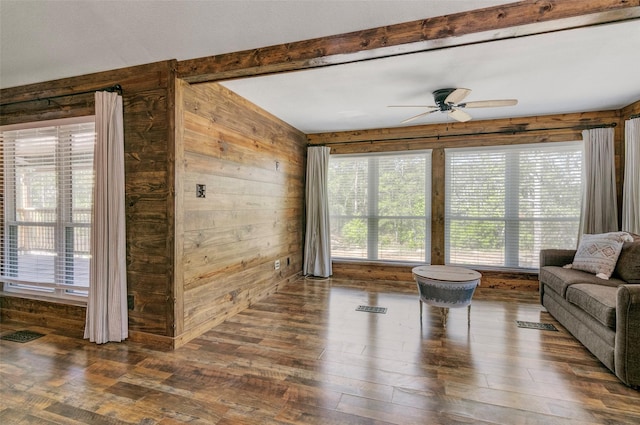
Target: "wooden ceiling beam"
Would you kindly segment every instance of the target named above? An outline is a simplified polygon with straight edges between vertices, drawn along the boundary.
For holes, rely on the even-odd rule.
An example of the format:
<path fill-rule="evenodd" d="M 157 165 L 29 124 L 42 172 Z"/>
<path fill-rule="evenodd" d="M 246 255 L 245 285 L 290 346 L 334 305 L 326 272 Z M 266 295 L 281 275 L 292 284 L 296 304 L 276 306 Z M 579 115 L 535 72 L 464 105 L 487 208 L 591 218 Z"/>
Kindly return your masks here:
<path fill-rule="evenodd" d="M 531 117 L 504 118 L 489 120 L 474 120 L 463 123 L 457 122 L 433 124 L 393 128 L 389 128 L 308 134 L 307 137 L 309 145 L 325 145 L 358 143 L 363 142 L 367 143 L 385 141 L 438 138 L 445 139 L 456 136 L 467 136 L 471 134 L 480 134 L 517 133 L 538 131 L 547 133 L 551 130 L 558 131 L 574 130 L 600 126 L 616 125 L 621 114 L 617 111 L 599 111 L 567 114 L 559 114 Z"/>
<path fill-rule="evenodd" d="M 532 35 L 640 18 L 640 0 L 528 0 L 509 4 L 360 31 L 231 53 L 180 61 L 177 65 L 177 73 L 179 77 L 191 83 L 219 81 L 237 78 L 293 71 L 374 59 L 404 54 Z"/>

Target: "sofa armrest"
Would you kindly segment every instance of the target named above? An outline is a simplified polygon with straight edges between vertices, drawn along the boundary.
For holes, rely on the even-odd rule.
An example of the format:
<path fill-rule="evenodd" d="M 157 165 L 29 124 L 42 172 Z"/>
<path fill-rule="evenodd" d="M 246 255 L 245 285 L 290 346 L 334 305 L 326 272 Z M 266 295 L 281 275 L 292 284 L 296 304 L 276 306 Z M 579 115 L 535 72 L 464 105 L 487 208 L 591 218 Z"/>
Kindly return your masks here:
<path fill-rule="evenodd" d="M 563 266 L 572 263 L 576 252 L 576 250 L 560 249 L 545 249 L 540 251 L 539 257 L 540 267 L 547 266 Z"/>
<path fill-rule="evenodd" d="M 625 284 L 619 286 L 617 293 L 616 316 L 615 359 L 615 372 L 618 377 L 628 385 L 637 387 L 640 386 L 640 284 Z"/>

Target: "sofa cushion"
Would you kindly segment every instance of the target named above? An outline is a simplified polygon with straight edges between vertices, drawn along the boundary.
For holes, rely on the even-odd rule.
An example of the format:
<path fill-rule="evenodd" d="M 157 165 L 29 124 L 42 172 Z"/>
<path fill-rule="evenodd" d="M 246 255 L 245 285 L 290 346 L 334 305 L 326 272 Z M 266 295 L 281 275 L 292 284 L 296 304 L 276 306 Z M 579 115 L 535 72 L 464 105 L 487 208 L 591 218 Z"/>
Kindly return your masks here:
<path fill-rule="evenodd" d="M 566 296 L 567 301 L 575 305 L 583 310 L 595 319 L 604 325 L 615 330 L 616 322 L 616 310 L 617 288 L 598 284 L 576 284 L 571 286 L 567 289 Z"/>
<path fill-rule="evenodd" d="M 611 232 L 600 234 L 586 234 L 582 236 L 572 264 L 565 267 L 592 273 L 598 277 L 605 280 L 610 278 L 614 270 L 624 242 L 627 241 L 632 241 L 632 237 L 626 232 Z"/>
<path fill-rule="evenodd" d="M 626 283 L 625 281 L 615 278 L 607 280 L 600 279 L 592 274 L 582 271 L 555 266 L 545 266 L 540 269 L 539 278 L 540 282 L 548 286 L 558 294 L 564 298 L 566 297 L 566 292 L 568 287 L 575 284 L 587 283 L 613 287 Z"/>
<path fill-rule="evenodd" d="M 637 241 L 624 243 L 615 268 L 614 275 L 629 283 L 640 284 L 640 239 L 636 240 Z"/>

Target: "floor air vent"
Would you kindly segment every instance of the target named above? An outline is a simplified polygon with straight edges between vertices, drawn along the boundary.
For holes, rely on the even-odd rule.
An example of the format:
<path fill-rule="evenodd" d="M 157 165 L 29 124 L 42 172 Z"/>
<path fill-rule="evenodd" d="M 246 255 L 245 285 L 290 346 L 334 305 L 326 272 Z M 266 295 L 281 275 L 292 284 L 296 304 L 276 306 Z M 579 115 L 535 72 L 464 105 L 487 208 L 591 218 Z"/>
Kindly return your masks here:
<path fill-rule="evenodd" d="M 5 340 L 22 343 L 29 342 L 45 335 L 39 333 L 27 330 L 21 330 L 2 336 L 0 339 Z"/>
<path fill-rule="evenodd" d="M 558 331 L 558 330 L 553 324 L 534 322 L 520 321 L 516 321 L 518 327 L 523 328 L 534 329 L 543 330 Z"/>
<path fill-rule="evenodd" d="M 356 311 L 359 311 L 371 313 L 377 313 L 384 314 L 387 312 L 387 308 L 381 307 L 377 307 L 360 305 L 356 308 Z"/>

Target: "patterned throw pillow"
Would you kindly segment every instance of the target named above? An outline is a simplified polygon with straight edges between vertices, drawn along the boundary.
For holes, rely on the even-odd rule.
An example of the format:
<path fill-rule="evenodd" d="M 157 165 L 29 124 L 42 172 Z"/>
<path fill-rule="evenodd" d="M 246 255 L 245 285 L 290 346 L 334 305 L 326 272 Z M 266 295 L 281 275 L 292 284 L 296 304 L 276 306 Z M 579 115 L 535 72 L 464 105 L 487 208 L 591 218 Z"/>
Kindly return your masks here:
<path fill-rule="evenodd" d="M 565 266 L 567 268 L 571 268 L 597 274 L 595 276 L 608 281 L 614 270 L 624 242 L 632 241 L 632 237 L 627 232 L 610 232 L 612 233 L 596 234 L 591 235 L 586 234 L 582 236 L 572 264 Z"/>

